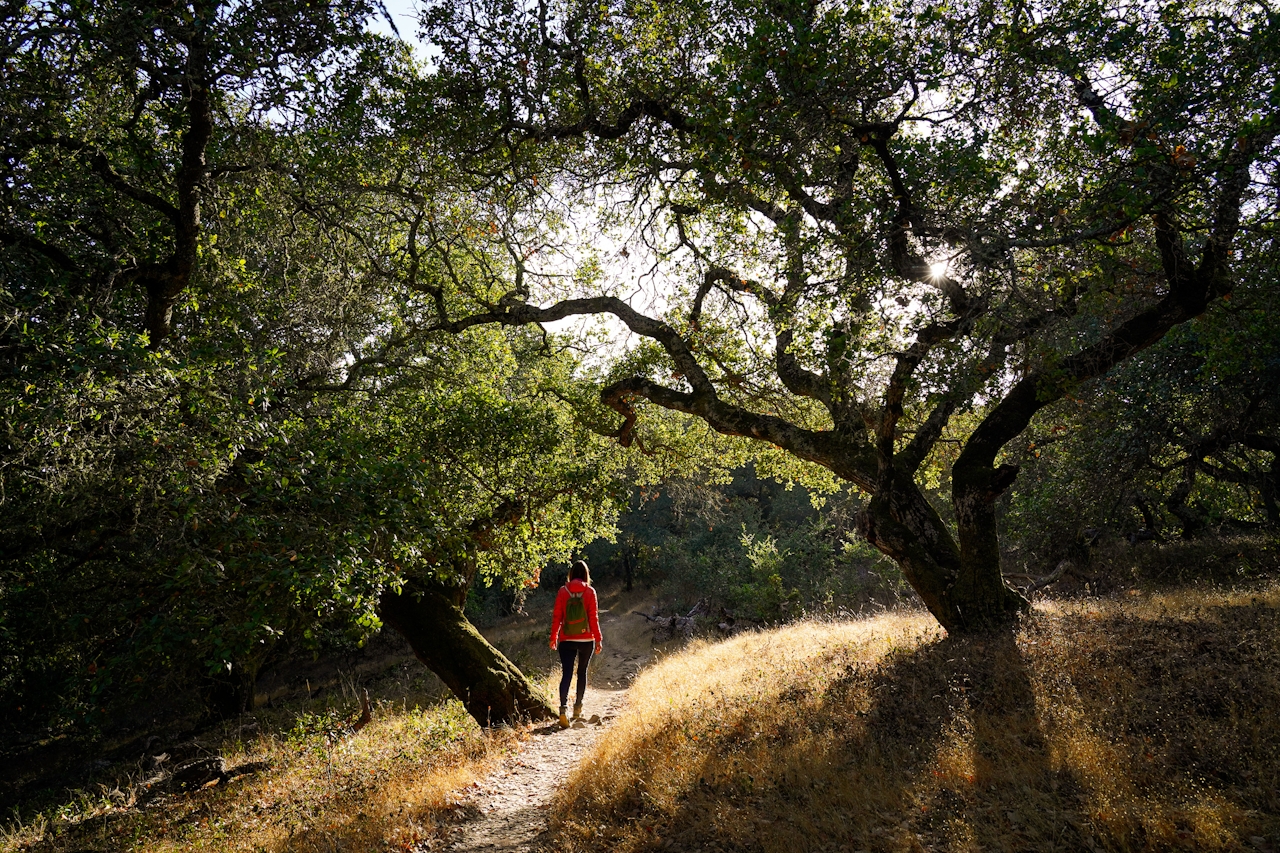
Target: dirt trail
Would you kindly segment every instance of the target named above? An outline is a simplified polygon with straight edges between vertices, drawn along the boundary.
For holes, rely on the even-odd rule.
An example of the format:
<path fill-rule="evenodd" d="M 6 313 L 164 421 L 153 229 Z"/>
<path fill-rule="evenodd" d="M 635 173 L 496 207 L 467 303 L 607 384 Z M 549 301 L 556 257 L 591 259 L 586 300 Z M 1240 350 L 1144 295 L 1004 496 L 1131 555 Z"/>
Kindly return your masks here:
<path fill-rule="evenodd" d="M 504 760 L 489 776 L 461 792 L 464 803 L 479 811 L 476 817 L 460 825 L 442 849 L 449 851 L 489 851 L 495 853 L 530 853 L 546 827 L 546 817 L 551 798 L 598 737 L 624 709 L 629 682 L 653 655 L 646 621 L 629 613 L 629 608 L 619 607 L 616 612 L 602 608 L 598 614 L 605 645 L 602 654 L 593 657 L 589 669 L 590 681 L 584 703 L 584 720 L 575 721 L 567 730 L 554 723 L 531 728 L 518 753 Z"/>

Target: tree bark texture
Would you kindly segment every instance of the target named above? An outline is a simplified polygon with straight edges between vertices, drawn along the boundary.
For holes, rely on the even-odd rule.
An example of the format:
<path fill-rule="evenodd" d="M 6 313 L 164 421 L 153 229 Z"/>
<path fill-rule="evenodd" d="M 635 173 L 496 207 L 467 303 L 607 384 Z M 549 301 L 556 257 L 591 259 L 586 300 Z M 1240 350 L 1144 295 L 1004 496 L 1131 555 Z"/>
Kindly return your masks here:
<path fill-rule="evenodd" d="M 871 544 L 899 565 L 904 575 L 934 617 L 951 634 L 989 633 L 1007 627 L 1027 606 L 1027 601 L 1003 581 L 998 553 L 984 547 L 975 558 L 965 560 L 964 549 L 953 538 L 942 519 L 911 478 L 898 475 L 882 482 L 859 519 L 859 531 Z M 995 514 L 979 512 L 960 526 L 961 541 L 984 538 L 984 532 L 972 527 L 990 525 L 986 535 L 995 536 Z"/>
<path fill-rule="evenodd" d="M 1194 464 L 1189 464 L 1184 467 L 1184 475 L 1165 502 L 1166 506 L 1179 522 L 1181 539 L 1193 539 L 1208 527 L 1207 521 L 1196 509 L 1187 503 L 1193 488 L 1196 475 Z"/>
<path fill-rule="evenodd" d="M 1274 526 L 1280 524 L 1280 471 L 1280 441 L 1261 434 L 1247 435 L 1244 441 L 1246 447 L 1271 453 L 1272 457 L 1269 467 L 1259 471 L 1258 486 L 1262 503 L 1269 523 Z"/>
<path fill-rule="evenodd" d="M 418 659 L 440 678 L 482 726 L 509 724 L 522 720 L 545 720 L 555 716 L 553 709 L 537 692 L 522 672 L 494 647 L 471 625 L 460 606 L 466 590 L 455 590 L 410 582 L 398 593 L 384 592 L 379 603 L 379 617 L 406 638 Z"/>

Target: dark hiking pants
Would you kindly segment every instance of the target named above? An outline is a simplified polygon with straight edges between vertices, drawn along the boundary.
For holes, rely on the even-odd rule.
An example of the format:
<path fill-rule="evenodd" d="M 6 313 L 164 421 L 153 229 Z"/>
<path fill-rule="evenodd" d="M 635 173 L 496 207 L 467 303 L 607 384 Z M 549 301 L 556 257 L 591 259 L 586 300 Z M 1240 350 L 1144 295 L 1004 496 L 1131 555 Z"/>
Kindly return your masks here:
<path fill-rule="evenodd" d="M 569 689 L 573 674 L 575 658 L 578 662 L 577 669 L 576 704 L 582 704 L 586 689 L 588 665 L 594 650 L 594 641 L 559 641 L 558 650 L 562 666 L 562 674 L 559 693 L 561 707 L 566 706 Z"/>

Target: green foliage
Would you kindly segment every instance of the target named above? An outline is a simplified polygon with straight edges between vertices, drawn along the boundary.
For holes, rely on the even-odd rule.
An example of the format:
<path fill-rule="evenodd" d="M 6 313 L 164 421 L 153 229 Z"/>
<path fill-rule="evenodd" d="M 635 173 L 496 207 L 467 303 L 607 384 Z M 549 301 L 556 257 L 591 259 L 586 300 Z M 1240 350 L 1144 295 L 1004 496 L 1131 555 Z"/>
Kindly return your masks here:
<path fill-rule="evenodd" d="M 676 597 L 686 610 L 702 598 L 714 610 L 723 606 L 741 620 L 769 622 L 793 619 L 805 613 L 859 610 L 875 598 L 888 599 L 900 594 L 901 574 L 852 532 L 852 519 L 862 502 L 845 492 L 828 499 L 800 485 L 786 485 L 758 474 L 752 466 L 736 469 L 727 483 L 674 478 L 658 487 L 639 490 L 632 498 L 630 509 L 619 518 L 616 542 L 595 542 L 584 551 L 595 577 L 621 578 L 624 559 L 631 561 L 634 577 Z"/>
<path fill-rule="evenodd" d="M 1003 518 L 1008 544 L 1033 565 L 1050 564 L 1070 553 L 1077 557 L 1086 528 L 1108 535 L 1190 536 L 1212 530 L 1275 525 L 1276 459 L 1280 444 L 1280 342 L 1275 325 L 1265 320 L 1276 309 L 1274 287 L 1246 280 L 1229 300 L 1101 379 L 1083 387 L 1068 402 L 1044 411 L 1024 446 L 1008 456 L 1023 467 Z"/>
<path fill-rule="evenodd" d="M 201 32 L 185 11 L 153 12 L 126 5 L 33 7 L 4 25 L 21 32 L 6 71 L 34 89 L 3 94 L 6 126 L 16 126 L 0 252 L 0 697 L 4 726 L 92 730 L 143 696 L 178 696 L 194 685 L 234 706 L 269 656 L 338 640 L 357 643 L 379 627 L 377 600 L 410 577 L 455 584 L 474 580 L 516 587 L 536 581 L 539 569 L 610 526 L 616 465 L 612 446 L 580 426 L 575 360 L 562 344 L 528 330 L 477 330 L 458 336 L 430 332 L 423 293 L 387 285 L 365 250 L 404 241 L 388 199 L 375 206 L 365 188 L 383 184 L 417 152 L 373 141 L 388 91 L 405 83 L 405 53 L 363 32 L 370 5 L 320 6 L 265 2 L 207 8 L 214 22 Z M 179 204 L 192 93 L 185 89 L 138 90 L 139 81 L 160 73 L 150 50 L 169 63 L 200 39 L 221 64 L 212 95 L 218 106 L 200 182 L 197 257 L 173 307 L 173 329 L 162 341 L 143 333 L 148 298 L 129 269 L 178 257 L 183 229 L 162 211 Z M 435 171 L 417 187 L 446 201 L 447 172 Z M 61 97 L 29 110 L 35 89 Z M 71 150 L 50 138 L 78 140 Z"/>
<path fill-rule="evenodd" d="M 877 571 L 849 535 L 850 483 L 877 495 L 892 481 L 919 520 L 969 450 L 977 489 L 1000 451 L 1025 469 L 1003 524 L 1024 550 L 1042 558 L 1090 522 L 1119 528 L 1128 494 L 1182 525 L 1275 521 L 1275 225 L 1268 205 L 1276 180 L 1276 16 L 1258 6 L 1116 9 L 1093 0 L 1062 0 L 1029 14 L 1022 5 L 651 3 L 622 7 L 482 1 L 428 6 L 422 24 L 440 52 L 428 68 L 364 28 L 379 3 L 318 4 L 284 0 L 166 6 L 119 1 L 27 4 L 5 18 L 0 84 L 0 544 L 0 699 L 2 724 L 93 728 L 108 708 L 181 686 L 242 690 L 270 654 L 376 631 L 378 598 L 407 580 L 519 590 L 612 526 L 633 485 L 649 491 L 678 472 L 687 482 L 728 484 L 739 465 L 798 488 L 757 497 L 703 489 L 699 511 L 677 501 L 651 531 L 624 523 L 621 540 L 650 574 L 764 619 L 856 601 Z M 933 562 L 958 552 L 954 541 L 994 543 L 994 523 L 958 538 L 952 528 L 987 514 L 942 510 L 914 540 L 941 543 Z M 552 332 L 538 323 L 610 313 L 641 340 L 601 350 L 612 329 Z M 1218 306 L 1204 321 L 1094 383 L 1095 374 L 1162 336 L 1199 299 Z M 961 568 L 997 571 L 980 546 Z M 606 433 L 641 451 L 622 460 Z M 1198 257 L 1196 288 L 1177 278 Z M 1014 440 L 1038 410 L 1025 451 Z"/>
<path fill-rule="evenodd" d="M 228 452 L 216 426 L 182 413 L 184 444 L 163 449 L 161 458 L 146 461 L 177 481 L 123 481 L 102 475 L 93 493 L 81 482 L 75 487 L 84 506 L 61 499 L 57 483 L 23 483 L 30 499 L 6 519 L 14 543 L 24 533 L 32 544 L 6 563 L 13 582 L 2 589 L 8 694 L 81 716 L 136 680 L 150 690 L 190 672 L 192 662 L 209 675 L 256 669 L 280 639 L 315 647 L 325 631 L 337 630 L 357 639 L 378 627 L 377 597 L 412 575 L 449 583 L 469 583 L 478 572 L 487 582 L 513 586 L 536 582 L 538 570 L 610 525 L 611 446 L 576 426 L 571 411 L 550 394 L 566 377 L 564 366 L 542 365 L 527 336 L 490 333 L 442 340 L 421 374 L 372 393 L 291 394 L 292 399 L 264 408 L 260 399 L 245 407 L 257 412 L 252 444 Z M 81 536 L 105 546 L 78 562 L 72 545 L 38 547 L 32 530 L 52 523 L 52 504 L 65 524 L 96 525 Z M 98 507 L 120 507 L 129 501 L 129 527 L 89 511 Z M 481 549 L 476 524 L 500 514 Z M 202 477 L 193 476 L 193 458 L 206 461 Z M 97 470 L 80 468 L 80 480 Z"/>
<path fill-rule="evenodd" d="M 526 323 L 575 315 L 610 315 L 635 338 L 600 374 L 603 397 L 623 421 L 619 437 L 652 449 L 645 424 L 656 406 L 702 418 L 714 431 L 779 449 L 875 496 L 864 530 L 882 552 L 895 558 L 947 630 L 986 630 L 1007 622 L 1024 603 L 1001 582 L 998 499 L 1014 481 L 1028 430 L 1057 415 L 1090 384 L 1229 295 L 1275 281 L 1274 187 L 1280 123 L 1280 26 L 1265 4 L 1118 6 L 1092 0 L 1059 0 L 1030 10 L 1019 2 L 753 3 L 730 0 L 619 5 L 522 4 L 506 0 L 429 4 L 423 28 L 441 53 L 423 89 L 469 164 L 520 200 L 494 235 L 519 257 L 509 272 L 448 283 L 448 315 L 480 323 Z M 1230 490 L 1200 482 L 1169 492 L 1182 524 Z M 534 245 L 559 248 L 554 264 L 521 249 Z M 537 230 L 544 208 L 571 213 Z M 561 268 L 579 259 L 584 273 L 576 278 Z M 1033 515 L 1054 516 L 1049 499 Z"/>

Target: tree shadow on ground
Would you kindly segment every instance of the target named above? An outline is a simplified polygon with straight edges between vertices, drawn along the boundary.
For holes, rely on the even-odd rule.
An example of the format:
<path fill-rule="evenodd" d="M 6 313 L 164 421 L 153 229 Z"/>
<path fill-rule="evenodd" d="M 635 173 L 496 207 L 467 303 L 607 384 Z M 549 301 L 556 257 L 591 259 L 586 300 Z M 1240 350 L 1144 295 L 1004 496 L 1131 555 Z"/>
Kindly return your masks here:
<path fill-rule="evenodd" d="M 628 849 L 782 851 L 1203 850 L 1280 850 L 1280 731 L 1272 722 L 1280 702 L 1280 612 L 1278 595 L 1268 600 L 1130 614 L 1117 603 L 1078 614 L 1034 615 L 1016 636 L 987 639 L 949 638 L 897 650 L 869 663 L 831 652 L 824 663 L 837 676 L 783 692 L 779 706 L 749 704 L 722 710 L 695 767 L 679 768 L 686 782 L 673 807 L 647 808 L 642 798 L 618 802 L 613 815 L 648 827 L 649 839 Z M 677 719 L 649 738 L 674 757 L 686 723 Z"/>
<path fill-rule="evenodd" d="M 1052 806 L 1079 788 L 1069 774 L 1052 771 L 1028 671 L 1012 637 L 979 641 L 950 638 L 894 653 L 873 668 L 851 665 L 821 692 L 783 696 L 790 710 L 766 751 L 743 755 L 740 761 L 753 767 L 746 780 L 725 780 L 720 757 L 712 757 L 698 775 L 698 791 L 664 832 L 685 847 L 788 851 L 921 849 L 921 838 L 930 838 L 954 849 L 1037 849 L 1087 849 L 1088 842 Z M 754 825 L 749 837 L 724 830 L 745 820 Z M 699 832 L 708 806 L 717 817 Z"/>
<path fill-rule="evenodd" d="M 1027 640 L 1040 643 L 1035 662 L 1035 687 L 1042 711 L 1042 723 L 1063 763 L 1073 768 L 1086 795 L 1085 809 L 1101 843 L 1109 849 L 1280 850 L 1280 728 L 1274 723 L 1280 690 L 1280 589 L 1260 597 L 1241 594 L 1226 602 L 1213 592 L 1189 591 L 1176 602 L 1157 600 L 1122 610 L 1113 605 L 1032 623 Z"/>

